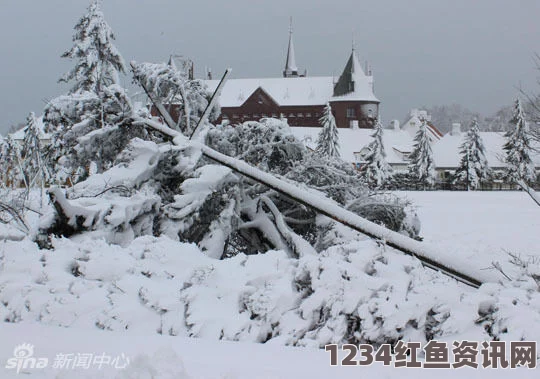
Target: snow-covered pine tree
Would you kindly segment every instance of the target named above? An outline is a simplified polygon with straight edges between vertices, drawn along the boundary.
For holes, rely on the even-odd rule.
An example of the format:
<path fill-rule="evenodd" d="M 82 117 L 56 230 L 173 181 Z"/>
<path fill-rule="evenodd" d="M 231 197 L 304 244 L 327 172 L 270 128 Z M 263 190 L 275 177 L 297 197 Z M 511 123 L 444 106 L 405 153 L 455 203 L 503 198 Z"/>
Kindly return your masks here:
<path fill-rule="evenodd" d="M 477 189 L 481 183 L 487 181 L 491 175 L 487 159 L 485 155 L 485 148 L 479 132 L 478 121 L 474 119 L 469 130 L 466 134 L 463 142 L 460 146 L 460 153 L 461 157 L 460 164 L 455 173 L 454 183 L 464 183 L 467 185 L 467 189 Z"/>
<path fill-rule="evenodd" d="M 426 122 L 426 120 L 420 120 L 422 121 L 418 131 L 414 139 L 415 144 L 411 153 L 408 168 L 409 174 L 420 184 L 426 186 L 433 186 L 436 175 L 432 149 L 430 144 Z"/>
<path fill-rule="evenodd" d="M 38 126 L 38 123 L 35 115 L 32 111 L 27 118 L 23 142 L 21 147 L 22 169 L 27 183 L 29 187 L 39 186 L 43 186 L 48 179 L 48 170 L 45 165 L 44 152 L 40 137 L 42 132 Z"/>
<path fill-rule="evenodd" d="M 511 182 L 525 181 L 525 183 L 530 184 L 536 180 L 535 168 L 531 158 L 532 149 L 531 144 L 531 136 L 529 126 L 527 121 L 519 97 L 515 102 L 513 115 L 511 123 L 514 127 L 505 134 L 507 141 L 503 147 L 505 151 L 505 161 L 508 166 L 506 172 L 507 179 Z"/>
<path fill-rule="evenodd" d="M 332 113 L 331 105 L 327 102 L 322 116 L 319 120 L 322 128 L 318 136 L 317 145 L 317 152 L 324 156 L 331 157 L 340 157 L 339 149 L 339 145 L 338 132 L 335 119 Z"/>
<path fill-rule="evenodd" d="M 53 134 L 49 155 L 54 165 L 55 179 L 61 183 L 67 181 L 76 182 L 88 175 L 91 166 L 96 168 L 97 172 L 101 172 L 112 166 L 113 162 L 117 155 L 127 144 L 134 133 L 141 135 L 142 128 L 129 125 L 133 110 L 127 91 L 118 84 L 118 74 L 125 71 L 124 60 L 113 43 L 114 35 L 100 8 L 100 1 L 93 0 L 86 13 L 75 26 L 74 43 L 73 47 L 61 56 L 76 60 L 75 67 L 60 79 L 63 81 L 74 81 L 74 86 L 68 94 L 57 97 L 46 106 L 43 119 L 48 133 Z"/>
<path fill-rule="evenodd" d="M 365 158 L 366 162 L 361 170 L 368 184 L 375 188 L 381 187 L 391 175 L 392 170 L 386 159 L 386 154 L 383 142 L 383 126 L 378 119 L 375 126 L 375 131 L 372 136 L 373 140 L 368 146 L 369 152 Z"/>
<path fill-rule="evenodd" d="M 87 12 L 76 25 L 73 40 L 74 44 L 72 48 L 64 53 L 62 57 L 76 60 L 77 62 L 74 68 L 63 76 L 60 80 L 64 82 L 75 81 L 75 85 L 70 92 L 86 91 L 100 93 L 104 87 L 119 83 L 118 73 L 125 72 L 125 64 L 123 59 L 113 42 L 115 38 L 113 31 L 107 23 L 100 8 L 100 0 L 92 0 Z"/>

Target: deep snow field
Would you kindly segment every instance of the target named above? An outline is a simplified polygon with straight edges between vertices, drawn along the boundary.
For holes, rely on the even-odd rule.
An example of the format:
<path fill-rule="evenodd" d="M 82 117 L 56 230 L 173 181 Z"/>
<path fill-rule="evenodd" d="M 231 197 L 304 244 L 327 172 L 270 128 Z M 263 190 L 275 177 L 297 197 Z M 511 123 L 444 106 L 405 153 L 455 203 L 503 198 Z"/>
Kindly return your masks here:
<path fill-rule="evenodd" d="M 178 294 L 164 287 L 171 277 L 184 275 L 191 268 L 190 258 L 199 254 L 194 246 L 186 247 L 184 257 L 174 257 L 174 244 L 161 240 L 154 243 L 160 251 L 151 251 L 152 241 L 141 239 L 124 258 L 111 257 L 110 252 L 124 251 L 113 247 L 106 253 L 103 243 L 82 242 L 79 250 L 77 242 L 63 241 L 57 254 L 47 253 L 41 260 L 57 268 L 44 275 L 35 260 L 25 258 L 25 253 L 35 251 L 29 241 L 0 243 L 0 297 L 19 289 L 25 296 L 20 305 L 24 314 L 8 313 L 0 315 L 14 322 L 0 324 L 0 378 L 22 377 L 49 378 L 99 378 L 103 377 L 136 378 L 356 378 L 364 377 L 387 378 L 467 377 L 474 378 L 538 378 L 538 371 L 527 369 L 509 370 L 478 369 L 442 370 L 391 368 L 378 363 L 368 367 L 330 367 L 328 353 L 313 347 L 285 347 L 273 340 L 266 344 L 218 341 L 211 335 L 222 317 L 230 317 L 226 296 L 236 288 L 214 289 L 223 303 L 207 305 L 215 312 L 208 322 L 196 326 L 198 339 L 182 337 L 184 330 L 171 319 L 151 313 L 151 309 L 169 309 Z M 540 209 L 522 192 L 398 192 L 399 196 L 408 198 L 415 204 L 422 224 L 421 234 L 426 242 L 435 243 L 450 257 L 475 263 L 487 269 L 495 262 L 499 262 L 506 274 L 512 276 L 515 268 L 508 264 L 508 251 L 518 254 L 525 260 L 540 259 Z M 58 353 L 86 353 L 99 354 L 104 352 L 113 356 L 123 353 L 130 358 L 130 365 L 124 370 L 107 369 L 97 370 L 63 370 L 50 368 Z M 23 369 L 20 374 L 5 368 L 7 360 L 13 356 L 13 348 L 24 343 L 34 345 L 34 357 L 48 357 L 49 369 Z M 283 271 L 291 270 L 283 258 L 277 253 L 255 263 L 262 272 L 268 267 L 283 264 Z M 137 290 L 139 285 L 146 286 L 140 298 L 148 299 L 147 309 L 140 307 L 139 301 L 128 301 L 121 293 Z M 78 271 L 87 280 L 93 280 L 92 284 L 64 286 L 64 281 Z M 148 320 L 157 322 L 176 337 L 147 332 L 154 327 L 146 324 Z M 46 312 L 36 317 L 34 306 L 50 301 Z M 119 291 L 106 293 L 99 282 L 111 282 Z M 464 333 L 458 338 L 480 341 L 481 335 Z M 71 252 L 79 258 L 79 267 L 68 266 Z M 106 315 L 98 315 L 98 310 L 106 308 L 109 303 L 119 302 L 119 307 L 107 309 Z M 92 324 L 94 317 L 102 322 L 102 326 L 114 331 L 97 330 Z M 6 278 L 20 281 L 19 287 L 1 284 Z M 127 333 L 121 331 L 124 323 L 136 326 Z M 270 299 L 286 308 L 288 299 Z M 287 285 L 278 278 L 271 278 L 273 285 Z M 213 264 L 210 258 L 203 257 L 198 264 Z M 219 277 L 227 276 L 227 268 L 217 271 Z M 228 325 L 247 321 L 228 319 Z M 141 271 L 145 276 L 122 275 Z M 523 318 L 524 325 L 531 321 L 529 314 Z M 145 255 L 147 259 L 142 263 L 135 258 Z M 444 283 L 435 283 L 434 287 L 444 288 Z M 82 304 L 78 299 L 83 293 L 86 297 Z M 204 309 L 205 303 L 199 300 L 199 305 Z M 197 286 L 197 277 L 190 282 Z M 100 251 L 89 253 L 92 248 Z M 519 312 L 513 320 L 519 320 Z"/>
<path fill-rule="evenodd" d="M 401 197 L 411 200 L 416 206 L 422 225 L 421 234 L 425 241 L 439 245 L 450 257 L 476 263 L 487 268 L 494 261 L 500 262 L 502 266 L 512 270 L 507 264 L 509 258 L 508 252 L 520 255 L 523 259 L 540 260 L 540 209 L 524 192 L 518 191 L 451 192 L 447 191 L 411 191 L 409 192 L 395 192 Z"/>

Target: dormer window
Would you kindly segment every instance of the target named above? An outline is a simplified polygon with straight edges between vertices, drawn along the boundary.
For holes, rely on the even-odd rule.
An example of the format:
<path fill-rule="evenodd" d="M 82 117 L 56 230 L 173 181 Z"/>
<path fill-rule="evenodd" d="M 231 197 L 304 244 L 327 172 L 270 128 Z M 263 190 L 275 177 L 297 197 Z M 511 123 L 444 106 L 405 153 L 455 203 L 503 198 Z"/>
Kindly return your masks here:
<path fill-rule="evenodd" d="M 349 90 L 350 92 L 354 92 L 354 82 L 349 82 Z"/>

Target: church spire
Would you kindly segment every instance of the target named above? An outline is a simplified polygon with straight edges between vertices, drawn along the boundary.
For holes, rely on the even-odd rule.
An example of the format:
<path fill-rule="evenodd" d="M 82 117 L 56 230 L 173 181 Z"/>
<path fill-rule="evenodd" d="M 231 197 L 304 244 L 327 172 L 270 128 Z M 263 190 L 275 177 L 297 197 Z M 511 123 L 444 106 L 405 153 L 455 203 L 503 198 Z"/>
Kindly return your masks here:
<path fill-rule="evenodd" d="M 292 16 L 290 19 L 289 35 L 289 39 L 287 55 L 285 66 L 283 73 L 283 77 L 298 77 L 298 69 L 296 64 L 294 46 L 293 41 Z"/>

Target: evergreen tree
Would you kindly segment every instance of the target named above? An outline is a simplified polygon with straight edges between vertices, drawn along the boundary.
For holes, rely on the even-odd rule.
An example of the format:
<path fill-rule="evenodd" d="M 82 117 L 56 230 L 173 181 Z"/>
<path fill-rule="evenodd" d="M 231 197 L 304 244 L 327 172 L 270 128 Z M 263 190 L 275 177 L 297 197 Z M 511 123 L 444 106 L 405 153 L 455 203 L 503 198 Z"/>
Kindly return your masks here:
<path fill-rule="evenodd" d="M 42 132 L 39 127 L 34 113 L 32 111 L 27 118 L 27 121 L 21 151 L 22 163 L 22 170 L 25 176 L 25 180 L 29 187 L 33 187 L 35 185 L 44 185 L 48 178 L 48 171 L 45 165 L 44 152 L 41 141 Z"/>
<path fill-rule="evenodd" d="M 317 145 L 317 150 L 321 155 L 329 157 L 340 157 L 339 149 L 339 145 L 338 132 L 335 119 L 332 113 L 331 105 L 327 103 L 322 116 L 319 121 L 321 122 L 322 129 L 318 136 Z"/>
<path fill-rule="evenodd" d="M 408 166 L 409 174 L 420 184 L 431 186 L 434 184 L 436 175 L 432 149 L 429 140 L 428 132 L 425 119 L 420 121 L 422 121 L 418 131 L 414 139 L 415 143 L 412 151 L 410 155 L 410 161 Z"/>
<path fill-rule="evenodd" d="M 508 166 L 506 172 L 507 179 L 512 182 L 524 181 L 529 184 L 536 180 L 535 168 L 531 158 L 532 149 L 531 144 L 531 138 L 530 130 L 523 111 L 520 99 L 515 100 L 513 116 L 510 123 L 515 126 L 505 134 L 507 141 L 503 147 L 506 153 L 505 160 Z"/>
<path fill-rule="evenodd" d="M 92 0 L 87 12 L 75 26 L 74 43 L 73 47 L 61 56 L 76 60 L 75 67 L 60 80 L 65 82 L 74 81 L 75 85 L 69 93 L 52 100 L 45 109 L 43 118 L 47 132 L 52 135 L 52 142 L 48 154 L 54 166 L 54 176 L 57 181 L 62 183 L 68 180 L 73 183 L 89 175 L 89 167 L 96 167 L 98 172 L 102 172 L 111 166 L 116 156 L 128 143 L 131 132 L 127 126 L 132 115 L 132 105 L 125 89 L 118 85 L 118 74 L 125 71 L 124 61 L 113 43 L 114 35 L 110 27 L 106 22 L 98 0 Z"/>
<path fill-rule="evenodd" d="M 364 175 L 367 181 L 367 183 L 376 188 L 377 188 L 383 185 L 391 175 L 392 170 L 386 160 L 386 155 L 383 142 L 383 127 L 378 119 L 375 126 L 375 131 L 372 136 L 373 140 L 368 146 L 369 152 L 365 158 L 366 162 L 361 171 Z"/>
<path fill-rule="evenodd" d="M 490 176 L 490 169 L 485 154 L 485 148 L 480 135 L 477 119 L 473 119 L 470 129 L 465 136 L 464 140 L 460 147 L 460 153 L 461 157 L 460 164 L 455 173 L 454 183 L 464 183 L 468 186 L 466 187 L 474 190 L 478 188 L 481 182 L 484 182 L 488 180 Z"/>
<path fill-rule="evenodd" d="M 103 13 L 100 8 L 100 0 L 92 0 L 87 12 L 79 21 L 75 27 L 75 32 L 73 39 L 74 44 L 72 48 L 64 53 L 62 57 L 76 60 L 77 62 L 74 68 L 63 76 L 60 81 L 68 82 L 74 80 L 75 84 L 71 92 L 86 91 L 100 93 L 104 88 L 113 84 L 118 84 L 119 80 L 118 76 L 119 72 L 125 72 L 125 64 L 123 59 L 113 42 L 115 38 L 112 30 L 105 20 Z"/>

